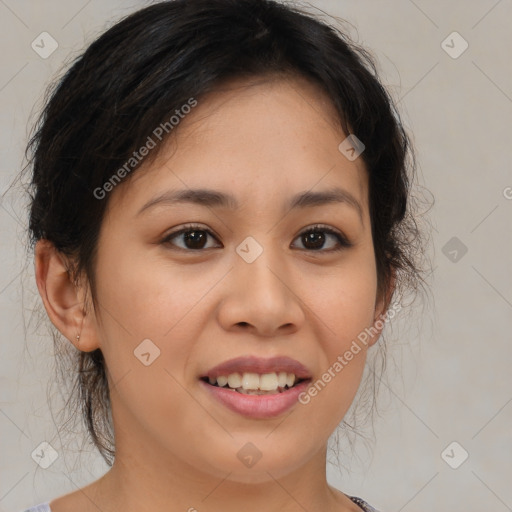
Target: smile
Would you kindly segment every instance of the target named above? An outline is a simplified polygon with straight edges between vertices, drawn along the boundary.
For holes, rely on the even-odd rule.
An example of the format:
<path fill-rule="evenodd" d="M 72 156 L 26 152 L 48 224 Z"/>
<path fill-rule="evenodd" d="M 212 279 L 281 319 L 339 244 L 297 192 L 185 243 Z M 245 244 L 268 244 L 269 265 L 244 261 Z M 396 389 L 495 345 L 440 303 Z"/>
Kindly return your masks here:
<path fill-rule="evenodd" d="M 252 356 L 242 356 L 224 362 L 212 368 L 199 377 L 199 382 L 202 387 L 215 402 L 242 416 L 261 419 L 277 417 L 297 404 L 299 395 L 306 389 L 311 381 L 311 373 L 308 368 L 298 361 L 283 355 L 270 358 L 263 358 Z"/>

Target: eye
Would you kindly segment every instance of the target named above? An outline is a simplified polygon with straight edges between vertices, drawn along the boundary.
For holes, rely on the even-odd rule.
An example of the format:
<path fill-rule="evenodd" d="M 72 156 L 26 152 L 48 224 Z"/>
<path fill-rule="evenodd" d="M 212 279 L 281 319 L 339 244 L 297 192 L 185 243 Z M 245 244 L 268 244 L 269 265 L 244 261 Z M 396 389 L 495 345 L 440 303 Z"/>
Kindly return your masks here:
<path fill-rule="evenodd" d="M 166 236 L 162 241 L 163 244 L 177 245 L 170 242 L 175 238 L 179 238 L 184 241 L 185 247 L 178 247 L 183 250 L 198 250 L 212 248 L 210 247 L 205 247 L 205 243 L 209 235 L 214 238 L 216 238 L 211 231 L 199 225 L 187 225 L 181 229 Z"/>
<path fill-rule="evenodd" d="M 303 250 L 308 250 L 317 252 L 322 249 L 326 252 L 338 251 L 346 248 L 353 247 L 352 243 L 348 241 L 346 237 L 339 232 L 327 226 L 319 225 L 314 225 L 301 232 L 298 237 L 305 246 Z M 184 251 L 190 250 L 197 251 L 216 247 L 208 247 L 206 244 L 209 236 L 217 240 L 217 239 L 211 231 L 199 225 L 190 224 L 175 232 L 171 233 L 164 238 L 160 243 L 173 245 Z M 329 249 L 324 249 L 325 241 L 329 236 L 337 242 L 337 247 Z M 183 243 L 182 247 L 171 241 L 175 239 L 181 240 Z M 328 237 L 325 237 L 326 232 Z"/>
<path fill-rule="evenodd" d="M 325 250 L 323 252 L 328 252 L 339 251 L 346 248 L 352 247 L 353 245 L 346 237 L 336 230 L 326 226 L 320 225 L 314 225 L 301 232 L 298 238 L 300 238 L 306 250 L 311 248 L 314 252 L 322 249 L 326 240 L 325 232 L 329 236 L 337 240 L 338 244 L 338 247 Z"/>

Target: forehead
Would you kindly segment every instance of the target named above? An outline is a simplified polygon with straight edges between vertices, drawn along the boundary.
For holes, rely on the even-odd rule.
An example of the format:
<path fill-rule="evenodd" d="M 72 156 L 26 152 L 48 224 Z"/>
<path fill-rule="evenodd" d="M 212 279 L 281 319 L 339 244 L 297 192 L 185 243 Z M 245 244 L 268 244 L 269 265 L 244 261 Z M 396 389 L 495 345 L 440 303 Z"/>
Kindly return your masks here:
<path fill-rule="evenodd" d="M 153 194 L 167 190 L 205 187 L 229 191 L 245 204 L 250 200 L 262 205 L 270 194 L 276 198 L 298 191 L 342 186 L 356 196 L 365 210 L 367 206 L 367 173 L 361 157 L 351 162 L 340 153 L 338 146 L 346 137 L 339 125 L 339 119 L 333 104 L 320 87 L 303 78 L 286 76 L 231 80 L 221 85 L 213 92 L 199 99 L 196 107 L 184 117 L 157 157 L 150 165 L 141 167 L 120 190 L 115 190 L 110 200 L 113 206 L 138 207 Z"/>

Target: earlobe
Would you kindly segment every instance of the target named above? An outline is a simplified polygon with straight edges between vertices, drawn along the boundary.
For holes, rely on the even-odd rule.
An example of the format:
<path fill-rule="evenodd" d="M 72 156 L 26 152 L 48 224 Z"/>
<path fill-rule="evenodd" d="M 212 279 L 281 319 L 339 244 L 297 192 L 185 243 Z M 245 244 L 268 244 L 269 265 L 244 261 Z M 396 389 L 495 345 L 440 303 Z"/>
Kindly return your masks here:
<path fill-rule="evenodd" d="M 72 282 L 67 259 L 57 250 L 51 242 L 45 239 L 41 239 L 36 244 L 34 258 L 36 283 L 47 313 L 54 326 L 81 351 L 88 352 L 99 348 L 96 334 L 91 324 L 91 317 L 86 315 L 83 301 L 80 301 L 79 288 Z"/>

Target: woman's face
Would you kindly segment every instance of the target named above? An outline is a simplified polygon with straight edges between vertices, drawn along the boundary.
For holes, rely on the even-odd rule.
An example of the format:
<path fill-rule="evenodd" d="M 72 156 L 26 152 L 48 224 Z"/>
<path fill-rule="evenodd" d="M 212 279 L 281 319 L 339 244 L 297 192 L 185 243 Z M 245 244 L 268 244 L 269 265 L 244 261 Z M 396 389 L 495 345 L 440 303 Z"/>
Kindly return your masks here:
<path fill-rule="evenodd" d="M 329 437 L 347 411 L 359 387 L 368 347 L 360 342 L 361 350 L 337 372 L 332 370 L 364 329 L 371 327 L 381 310 L 376 308 L 377 279 L 368 203 L 368 181 L 361 157 L 351 161 L 338 148 L 346 136 L 336 128 L 333 108 L 319 90 L 303 80 L 281 80 L 240 88 L 237 82 L 203 100 L 182 120 L 176 137 L 156 162 L 110 192 L 109 205 L 100 235 L 96 269 L 99 309 L 93 314 L 93 330 L 107 363 L 118 455 L 137 460 L 144 457 L 208 473 L 240 481 L 264 481 L 297 469 L 321 454 Z M 213 386 L 201 378 L 238 374 L 254 386 L 254 374 L 300 373 L 293 366 L 265 364 L 273 357 L 292 359 L 301 365 L 313 384 L 330 368 L 334 376 L 309 400 L 298 401 L 294 389 L 275 395 L 255 396 Z M 255 365 L 236 365 L 217 372 L 212 369 L 229 360 L 247 357 L 261 358 Z M 313 194 L 328 193 L 342 190 L 350 200 L 310 200 Z M 187 192 L 189 201 L 162 200 L 146 207 L 155 197 Z M 335 235 L 312 226 L 320 224 L 347 239 L 352 245 L 346 248 Z M 209 189 L 210 195 L 192 196 L 197 189 Z M 274 376 L 259 380 L 272 387 Z M 221 195 L 233 196 L 231 201 L 219 201 Z M 192 224 L 187 233 L 177 233 Z M 237 386 L 236 375 L 229 382 Z M 308 193 L 300 202 L 294 199 Z"/>

